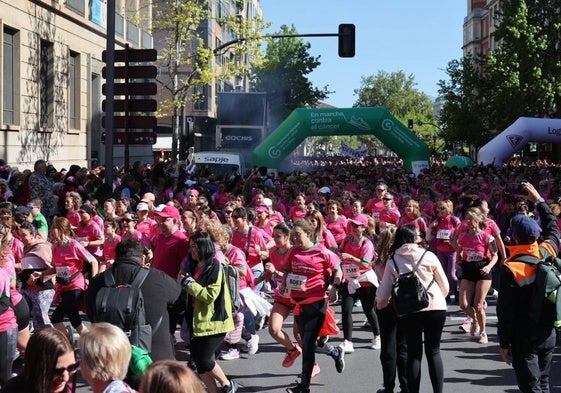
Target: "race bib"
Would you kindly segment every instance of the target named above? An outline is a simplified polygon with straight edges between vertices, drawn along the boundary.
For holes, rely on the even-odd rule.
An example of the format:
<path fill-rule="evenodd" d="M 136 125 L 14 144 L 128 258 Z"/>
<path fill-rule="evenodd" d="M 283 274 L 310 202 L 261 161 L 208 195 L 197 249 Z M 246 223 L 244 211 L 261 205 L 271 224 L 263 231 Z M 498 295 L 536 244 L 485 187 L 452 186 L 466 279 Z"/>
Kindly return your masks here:
<path fill-rule="evenodd" d="M 342 265 L 343 273 L 345 277 L 345 278 L 349 279 L 350 278 L 355 278 L 359 276 L 360 274 L 360 269 L 357 265 L 350 263 L 351 264 L 347 263 Z"/>
<path fill-rule="evenodd" d="M 373 219 L 377 222 L 379 222 L 380 213 L 378 212 L 373 212 L 372 215 Z"/>
<path fill-rule="evenodd" d="M 56 277 L 63 279 L 70 279 L 71 275 L 69 266 L 57 266 L 55 267 L 56 273 Z"/>
<path fill-rule="evenodd" d="M 289 273 L 286 278 L 286 287 L 291 290 L 304 291 L 305 291 L 307 278 L 306 276 Z"/>
<path fill-rule="evenodd" d="M 467 252 L 466 253 L 466 261 L 471 262 L 483 260 L 484 258 L 482 254 L 478 252 L 473 251 L 469 251 Z"/>
<path fill-rule="evenodd" d="M 442 240 L 449 240 L 451 236 L 452 231 L 449 229 L 442 229 L 437 231 L 436 238 Z"/>

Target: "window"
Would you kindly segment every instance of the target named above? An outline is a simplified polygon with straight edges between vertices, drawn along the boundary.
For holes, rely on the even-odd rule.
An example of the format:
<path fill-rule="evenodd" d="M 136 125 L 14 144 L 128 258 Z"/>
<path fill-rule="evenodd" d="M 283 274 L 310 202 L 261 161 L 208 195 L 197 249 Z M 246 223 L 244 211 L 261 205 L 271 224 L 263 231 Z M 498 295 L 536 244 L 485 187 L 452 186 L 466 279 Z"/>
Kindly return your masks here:
<path fill-rule="evenodd" d="M 116 35 L 120 37 L 124 37 L 124 18 L 121 14 L 117 13 L 115 15 L 115 31 Z"/>
<path fill-rule="evenodd" d="M 53 44 L 49 42 L 41 40 L 40 47 L 39 81 L 39 114 L 40 128 L 44 131 L 53 124 L 53 94 L 54 90 L 53 65 Z"/>
<path fill-rule="evenodd" d="M 18 91 L 17 86 L 19 79 L 17 74 L 18 70 L 17 47 L 17 31 L 8 28 L 4 28 L 3 33 L 3 51 L 2 64 L 3 70 L 2 79 L 3 109 L 2 124 L 17 124 L 16 109 L 18 106 Z"/>
<path fill-rule="evenodd" d="M 85 1 L 83 0 L 66 0 L 66 7 L 74 11 L 83 16 L 85 15 Z"/>
<path fill-rule="evenodd" d="M 138 27 L 134 25 L 135 24 L 131 21 L 127 20 L 127 40 L 134 44 L 138 44 L 139 42 L 139 31 Z"/>
<path fill-rule="evenodd" d="M 80 129 L 80 58 L 78 53 L 70 52 L 69 61 L 69 72 L 68 76 L 69 84 L 69 90 L 68 94 L 69 100 L 69 129 Z"/>
<path fill-rule="evenodd" d="M 210 86 L 207 85 L 203 86 L 199 86 L 195 87 L 194 92 L 197 97 L 197 99 L 194 104 L 194 110 L 199 110 L 201 111 L 208 110 L 208 95 L 209 87 Z"/>

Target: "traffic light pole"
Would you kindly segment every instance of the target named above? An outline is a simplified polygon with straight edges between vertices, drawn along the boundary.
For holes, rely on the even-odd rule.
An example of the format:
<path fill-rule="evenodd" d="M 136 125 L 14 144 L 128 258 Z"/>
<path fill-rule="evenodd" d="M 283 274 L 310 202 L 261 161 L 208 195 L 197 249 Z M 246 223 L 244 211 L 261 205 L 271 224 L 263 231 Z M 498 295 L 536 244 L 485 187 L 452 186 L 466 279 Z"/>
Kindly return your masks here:
<path fill-rule="evenodd" d="M 115 70 L 114 65 L 115 61 L 115 0 L 107 0 L 107 20 L 106 65 L 106 105 L 105 128 L 106 132 L 105 145 L 105 184 L 109 186 L 113 185 L 113 143 L 114 121 L 114 76 Z"/>

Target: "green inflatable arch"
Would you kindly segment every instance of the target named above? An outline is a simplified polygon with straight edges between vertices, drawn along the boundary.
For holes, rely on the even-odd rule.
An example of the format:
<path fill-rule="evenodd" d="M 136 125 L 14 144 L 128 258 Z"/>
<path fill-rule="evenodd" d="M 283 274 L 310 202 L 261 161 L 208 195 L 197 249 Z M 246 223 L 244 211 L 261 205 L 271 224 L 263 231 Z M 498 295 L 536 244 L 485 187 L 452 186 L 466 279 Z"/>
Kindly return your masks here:
<path fill-rule="evenodd" d="M 254 166 L 265 166 L 271 168 L 278 168 L 283 159 L 289 154 L 308 136 L 361 135 L 374 135 L 386 146 L 403 159 L 404 165 L 407 171 L 418 175 L 422 169 L 429 167 L 429 161 L 430 151 L 426 143 L 393 116 L 383 107 L 360 107 L 362 108 L 304 109 L 297 109 L 292 112 L 289 117 L 254 150 L 252 158 Z"/>

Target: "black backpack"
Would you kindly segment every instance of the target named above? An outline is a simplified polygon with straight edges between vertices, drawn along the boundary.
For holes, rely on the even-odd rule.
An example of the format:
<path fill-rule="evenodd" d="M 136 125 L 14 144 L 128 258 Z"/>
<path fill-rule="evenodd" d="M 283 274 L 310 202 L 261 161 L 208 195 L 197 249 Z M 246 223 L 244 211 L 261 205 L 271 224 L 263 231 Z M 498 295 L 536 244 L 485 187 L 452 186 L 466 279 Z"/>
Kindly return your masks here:
<path fill-rule="evenodd" d="M 427 251 L 425 250 L 418 262 L 415 265 L 412 271 L 408 273 L 400 274 L 396 263 L 393 257 L 391 259 L 398 274 L 398 278 L 393 285 L 393 302 L 398 316 L 402 316 L 426 308 L 429 304 L 429 300 L 427 291 L 434 282 L 434 277 L 427 288 L 425 289 L 417 275 L 416 272 L 423 258 Z"/>
<path fill-rule="evenodd" d="M 149 269 L 141 268 L 131 283 L 117 284 L 111 269 L 102 272 L 104 285 L 97 293 L 95 301 L 95 310 L 92 322 L 107 322 L 117 326 L 125 332 L 131 344 L 151 352 L 152 334 L 152 328 L 146 321 L 144 300 L 142 294 L 141 287 L 149 272 Z"/>

